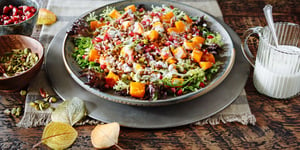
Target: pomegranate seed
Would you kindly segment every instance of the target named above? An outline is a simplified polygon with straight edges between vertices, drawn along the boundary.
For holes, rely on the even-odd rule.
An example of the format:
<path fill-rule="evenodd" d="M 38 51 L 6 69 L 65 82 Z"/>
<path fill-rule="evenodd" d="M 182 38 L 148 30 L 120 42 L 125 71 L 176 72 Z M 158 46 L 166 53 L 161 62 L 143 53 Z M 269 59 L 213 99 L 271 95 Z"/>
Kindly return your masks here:
<path fill-rule="evenodd" d="M 173 36 L 169 36 L 169 41 L 173 41 L 174 40 Z"/>
<path fill-rule="evenodd" d="M 116 42 L 116 45 L 119 45 L 123 42 L 119 40 L 119 41 Z"/>
<path fill-rule="evenodd" d="M 167 42 L 163 45 L 168 46 L 172 45 L 171 44 L 170 42 Z"/>
<path fill-rule="evenodd" d="M 139 12 L 143 12 L 144 10 L 145 9 L 141 8 L 140 7 Z"/>
<path fill-rule="evenodd" d="M 184 34 L 184 38 L 187 39 L 187 34 Z"/>
<path fill-rule="evenodd" d="M 174 6 L 172 5 L 168 6 L 172 9 L 174 9 Z"/>
<path fill-rule="evenodd" d="M 104 87 L 108 89 L 110 86 L 107 84 L 105 84 Z"/>
<path fill-rule="evenodd" d="M 146 21 L 142 21 L 141 23 L 142 25 L 146 25 L 147 24 Z"/>
<path fill-rule="evenodd" d="M 202 82 L 198 85 L 203 88 L 205 87 L 205 84 Z"/>
<path fill-rule="evenodd" d="M 165 9 L 163 7 L 161 11 L 163 11 L 164 13 Z"/>
<path fill-rule="evenodd" d="M 44 98 L 45 98 L 49 96 L 47 92 L 42 88 L 39 89 L 40 95 Z"/>
<path fill-rule="evenodd" d="M 5 14 L 9 13 L 10 9 L 11 10 L 8 6 L 4 6 L 3 10 L 3 14 Z"/>
<path fill-rule="evenodd" d="M 155 49 L 156 48 L 155 45 L 151 45 L 150 47 L 151 49 Z"/>
<path fill-rule="evenodd" d="M 183 90 L 181 89 L 179 89 L 176 94 L 178 96 L 182 95 L 183 94 Z"/>
<path fill-rule="evenodd" d="M 174 93 L 176 93 L 176 89 L 175 88 L 171 88 L 171 91 Z"/>
<path fill-rule="evenodd" d="M 104 21 L 104 18 L 100 18 L 99 21 L 102 22 Z"/>
<path fill-rule="evenodd" d="M 101 42 L 103 40 L 99 37 L 96 37 L 95 40 L 97 42 Z"/>
<path fill-rule="evenodd" d="M 134 35 L 135 34 L 131 31 L 129 34 L 129 36 L 133 37 Z"/>
<path fill-rule="evenodd" d="M 30 7 L 29 6 L 25 6 L 24 5 L 23 10 L 24 13 L 30 11 Z"/>
<path fill-rule="evenodd" d="M 209 51 L 206 49 L 204 49 L 203 52 L 205 54 Z"/>
<path fill-rule="evenodd" d="M 214 38 L 214 36 L 210 35 L 208 35 L 207 38 L 210 39 Z"/>
<path fill-rule="evenodd" d="M 35 13 L 36 11 L 37 10 L 33 7 L 31 7 L 30 10 L 31 13 Z"/>
<path fill-rule="evenodd" d="M 83 55 L 82 58 L 85 59 L 87 58 L 87 55 Z"/>
<path fill-rule="evenodd" d="M 13 9 L 13 5 L 9 5 L 9 8 L 12 9 Z"/>
<path fill-rule="evenodd" d="M 101 66 L 100 64 L 100 68 L 103 70 L 106 69 L 107 65 L 106 67 L 106 64 L 102 64 Z"/>

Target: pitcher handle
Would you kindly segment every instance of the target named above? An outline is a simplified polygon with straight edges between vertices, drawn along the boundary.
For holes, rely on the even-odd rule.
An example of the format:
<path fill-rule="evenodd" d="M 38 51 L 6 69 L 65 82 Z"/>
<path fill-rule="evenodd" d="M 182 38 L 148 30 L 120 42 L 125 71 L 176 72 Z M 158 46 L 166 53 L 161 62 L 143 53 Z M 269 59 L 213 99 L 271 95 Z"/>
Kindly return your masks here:
<path fill-rule="evenodd" d="M 253 67 L 255 67 L 255 58 L 256 58 L 252 53 L 249 48 L 247 42 L 250 36 L 252 36 L 254 34 L 258 34 L 258 38 L 259 37 L 262 35 L 261 32 L 263 28 L 264 27 L 259 26 L 257 27 L 250 28 L 243 34 L 242 38 L 241 47 L 243 54 L 247 60 L 252 66 Z"/>

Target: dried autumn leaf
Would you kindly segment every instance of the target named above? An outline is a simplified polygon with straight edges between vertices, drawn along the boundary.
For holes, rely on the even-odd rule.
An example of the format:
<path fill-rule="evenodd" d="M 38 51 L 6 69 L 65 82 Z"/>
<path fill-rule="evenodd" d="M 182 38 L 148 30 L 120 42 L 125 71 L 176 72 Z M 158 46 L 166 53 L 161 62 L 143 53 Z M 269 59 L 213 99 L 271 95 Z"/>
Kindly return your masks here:
<path fill-rule="evenodd" d="M 70 125 L 65 123 L 57 122 L 50 122 L 44 129 L 42 139 L 42 143 L 46 144 L 48 146 L 53 149 L 65 149 L 72 145 L 78 135 L 77 131 Z"/>
<path fill-rule="evenodd" d="M 71 100 L 67 100 L 57 106 L 57 108 L 52 112 L 51 117 L 52 121 L 56 122 L 60 122 L 67 123 L 73 126 L 76 123 L 82 119 L 86 114 L 86 109 L 84 103 L 84 101 L 76 97 L 75 97 Z"/>
<path fill-rule="evenodd" d="M 119 134 L 120 130 L 120 126 L 119 123 L 115 122 L 107 124 L 99 125 L 98 125 L 92 130 L 91 135 L 91 140 L 94 147 L 99 149 L 103 149 L 108 148 L 114 145 L 117 145 L 118 141 Z"/>
<path fill-rule="evenodd" d="M 45 8 L 40 8 L 39 11 L 37 23 L 39 25 L 50 25 L 56 22 L 56 15 L 51 11 Z"/>

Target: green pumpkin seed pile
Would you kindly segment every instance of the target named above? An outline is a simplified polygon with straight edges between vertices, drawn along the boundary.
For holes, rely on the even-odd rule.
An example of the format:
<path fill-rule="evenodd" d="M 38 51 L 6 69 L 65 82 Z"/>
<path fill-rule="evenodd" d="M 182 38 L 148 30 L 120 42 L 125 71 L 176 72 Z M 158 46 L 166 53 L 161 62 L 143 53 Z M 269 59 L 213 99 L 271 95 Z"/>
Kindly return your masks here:
<path fill-rule="evenodd" d="M 24 48 L 26 49 L 14 49 L 10 52 L 6 52 L 3 56 L 0 56 L 0 78 L 10 77 L 23 72 L 29 69 L 36 64 L 39 59 L 38 54 L 36 53 L 30 52 L 32 51 L 28 48 Z"/>

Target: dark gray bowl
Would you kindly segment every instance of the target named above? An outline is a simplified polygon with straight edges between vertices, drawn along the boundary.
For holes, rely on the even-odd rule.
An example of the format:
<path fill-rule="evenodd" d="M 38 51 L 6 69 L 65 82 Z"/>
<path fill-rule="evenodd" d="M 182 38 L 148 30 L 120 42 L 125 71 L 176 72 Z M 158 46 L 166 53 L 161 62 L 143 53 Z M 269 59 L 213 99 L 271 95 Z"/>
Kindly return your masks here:
<path fill-rule="evenodd" d="M 29 6 L 34 6 L 36 9 L 37 10 L 34 15 L 30 18 L 20 23 L 16 24 L 4 25 L 0 25 L 0 35 L 15 34 L 19 34 L 26 35 L 30 36 L 32 33 L 35 25 L 37 21 L 39 9 L 40 7 L 39 3 L 35 0 L 1 0 L 0 3 L 0 11 L 2 15 L 3 10 L 2 10 L 4 6 L 11 5 L 9 4 L 16 6 L 26 5 Z"/>
<path fill-rule="evenodd" d="M 207 86 L 197 91 L 193 92 L 181 96 L 166 98 L 168 99 L 160 99 L 155 101 L 141 100 L 130 97 L 127 97 L 116 95 L 113 91 L 109 92 L 102 92 L 85 84 L 88 80 L 86 78 L 82 78 L 80 73 L 81 69 L 72 56 L 73 51 L 74 47 L 73 38 L 66 33 L 65 38 L 63 52 L 63 58 L 65 66 L 71 77 L 82 87 L 86 90 L 98 96 L 107 100 L 119 103 L 131 105 L 144 106 L 157 106 L 173 104 L 186 101 L 191 100 L 202 95 L 207 93 L 219 85 L 227 76 L 230 72 L 233 66 L 235 58 L 235 51 L 233 45 L 232 39 L 227 31 L 218 20 L 211 15 L 205 12 L 187 5 L 180 3 L 169 1 L 155 0 L 151 1 L 141 0 L 130 0 L 109 4 L 108 6 L 116 7 L 116 9 L 120 10 L 127 6 L 131 4 L 144 4 L 147 9 L 151 9 L 152 5 L 156 6 L 167 5 L 172 5 L 184 11 L 189 15 L 194 16 L 205 16 L 208 18 L 206 20 L 210 23 L 209 25 L 213 31 L 218 32 L 222 35 L 224 43 L 225 52 L 222 54 L 221 59 L 224 63 L 220 70 L 217 74 Z M 104 6 L 91 11 L 84 14 L 77 19 L 89 17 L 89 13 L 94 12 L 97 14 L 101 13 L 107 6 Z M 72 24 L 70 24 L 71 29 Z"/>

